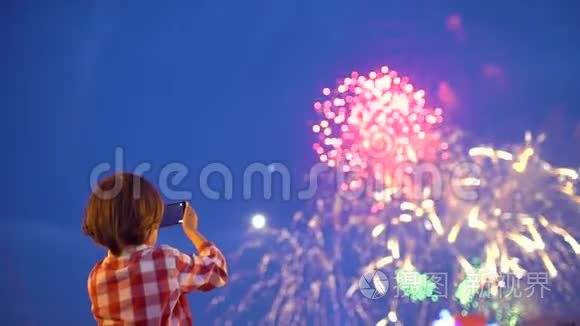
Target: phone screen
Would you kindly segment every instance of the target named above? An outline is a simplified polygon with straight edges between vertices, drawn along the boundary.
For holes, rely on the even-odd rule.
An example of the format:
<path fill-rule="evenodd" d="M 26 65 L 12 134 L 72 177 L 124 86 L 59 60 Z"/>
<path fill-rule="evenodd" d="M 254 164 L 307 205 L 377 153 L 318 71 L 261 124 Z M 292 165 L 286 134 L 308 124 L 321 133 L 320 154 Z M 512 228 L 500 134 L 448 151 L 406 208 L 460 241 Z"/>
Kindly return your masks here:
<path fill-rule="evenodd" d="M 165 227 L 182 223 L 182 220 L 185 208 L 185 202 L 179 202 L 177 203 L 167 204 L 164 209 L 164 213 L 160 227 Z"/>

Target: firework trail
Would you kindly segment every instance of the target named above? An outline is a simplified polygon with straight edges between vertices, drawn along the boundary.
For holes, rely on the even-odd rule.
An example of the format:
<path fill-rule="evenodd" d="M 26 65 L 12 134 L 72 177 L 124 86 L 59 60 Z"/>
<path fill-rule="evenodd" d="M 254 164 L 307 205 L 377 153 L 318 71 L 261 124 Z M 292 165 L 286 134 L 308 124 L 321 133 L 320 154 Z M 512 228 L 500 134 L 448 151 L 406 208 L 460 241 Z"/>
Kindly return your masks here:
<path fill-rule="evenodd" d="M 287 229 L 269 229 L 257 231 L 252 236 L 257 240 L 246 243 L 231 259 L 236 263 L 247 258 L 250 251 L 257 250 L 264 252 L 258 260 L 258 267 L 235 273 L 231 279 L 233 284 L 240 281 L 244 284 L 252 283 L 242 298 L 232 300 L 228 294 L 215 298 L 211 305 L 212 309 L 219 309 L 226 304 L 225 312 L 216 321 L 216 325 L 241 323 L 267 325 L 334 325 L 372 323 L 376 316 L 372 312 L 368 299 L 358 296 L 345 296 L 346 289 L 360 278 L 359 269 L 363 260 L 369 260 L 371 255 L 361 243 L 351 239 L 362 239 L 365 235 L 366 228 L 362 227 L 361 218 L 354 215 L 348 216 L 349 222 L 339 229 L 331 222 L 335 219 L 334 215 L 343 215 L 347 208 L 342 206 L 342 202 L 337 196 L 337 200 L 323 199 L 316 200 L 309 216 L 301 212 L 294 214 L 292 225 Z"/>
<path fill-rule="evenodd" d="M 470 201 L 448 194 L 445 200 L 445 215 L 449 217 L 447 240 L 455 254 L 466 283 L 470 276 L 477 275 L 475 282 L 480 285 L 468 291 L 459 283 L 456 299 L 463 305 L 468 307 L 474 302 L 481 288 L 487 288 L 491 297 L 499 297 L 506 289 L 505 276 L 509 275 L 528 283 L 531 277 L 542 276 L 552 292 L 560 294 L 567 303 L 575 300 L 574 278 L 577 273 L 578 258 L 580 247 L 577 240 L 580 212 L 580 202 L 578 194 L 578 171 L 574 169 L 553 167 L 539 156 L 539 146 L 546 136 L 534 138 L 527 132 L 524 144 L 500 150 L 490 146 L 469 147 L 466 159 L 476 164 L 478 168 L 474 176 L 461 177 L 455 181 L 476 191 L 478 197 Z M 472 257 L 477 257 L 475 266 L 470 261 Z"/>

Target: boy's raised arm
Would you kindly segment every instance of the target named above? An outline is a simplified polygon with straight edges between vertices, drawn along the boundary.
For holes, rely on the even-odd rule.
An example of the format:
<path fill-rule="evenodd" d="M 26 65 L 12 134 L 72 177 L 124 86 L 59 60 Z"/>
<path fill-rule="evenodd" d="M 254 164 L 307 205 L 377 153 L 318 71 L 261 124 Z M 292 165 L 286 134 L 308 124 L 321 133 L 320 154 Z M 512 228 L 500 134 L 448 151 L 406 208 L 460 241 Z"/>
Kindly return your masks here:
<path fill-rule="evenodd" d="M 227 266 L 225 258 L 221 252 L 216 246 L 209 242 L 206 242 L 198 247 L 199 255 L 189 255 L 179 252 L 176 257 L 176 267 L 178 274 L 178 280 L 181 291 L 185 292 L 189 292 L 197 290 L 204 292 L 225 285 L 228 279 Z"/>
<path fill-rule="evenodd" d="M 180 288 L 183 292 L 188 292 L 196 290 L 204 291 L 208 291 L 214 288 L 224 286 L 228 279 L 227 268 L 227 264 L 224 256 L 219 249 L 205 238 L 198 230 L 198 218 L 196 213 L 188 202 L 185 209 L 182 225 L 184 232 L 198 250 L 198 255 L 187 255 L 179 252 L 176 257 L 176 268 L 178 272 L 178 280 Z"/>

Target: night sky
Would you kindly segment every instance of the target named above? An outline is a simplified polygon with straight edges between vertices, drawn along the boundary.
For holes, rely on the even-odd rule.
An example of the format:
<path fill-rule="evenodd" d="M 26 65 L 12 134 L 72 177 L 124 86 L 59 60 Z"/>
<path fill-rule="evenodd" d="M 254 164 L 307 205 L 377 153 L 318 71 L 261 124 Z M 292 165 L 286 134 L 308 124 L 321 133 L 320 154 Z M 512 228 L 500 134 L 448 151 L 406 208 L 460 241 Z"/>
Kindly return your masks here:
<path fill-rule="evenodd" d="M 106 254 L 81 233 L 80 220 L 90 191 L 89 176 L 91 169 L 103 161 L 112 163 L 115 147 L 123 147 L 127 171 L 146 161 L 154 168 L 144 176 L 156 181 L 164 164 L 178 161 L 189 167 L 189 177 L 177 188 L 194 191 L 192 202 L 200 214 L 200 229 L 228 253 L 241 244 L 253 212 L 264 212 L 272 225 L 286 226 L 292 213 L 305 205 L 295 198 L 284 202 L 277 191 L 269 201 L 259 197 L 243 201 L 241 181 L 245 166 L 254 162 L 281 162 L 290 169 L 295 190 L 315 160 L 309 122 L 315 119 L 311 104 L 321 96 L 320 90 L 356 70 L 364 73 L 386 64 L 409 76 L 427 91 L 427 103 L 443 106 L 449 123 L 484 143 L 505 144 L 522 141 L 525 130 L 549 132 L 542 154 L 548 161 L 577 167 L 580 160 L 580 59 L 578 5 L 576 1 L 342 1 L 295 0 L 277 1 L 29 1 L 3 0 L 0 6 L 0 87 L 1 127 L 0 246 L 3 256 L 0 272 L 0 322 L 7 325 L 84 325 L 92 322 L 85 280 L 93 264 Z M 203 199 L 198 182 L 200 169 L 212 161 L 226 164 L 235 175 L 233 200 Z M 160 241 L 187 251 L 193 249 L 178 227 L 161 231 Z M 194 318 L 200 326 L 212 321 L 202 313 L 210 295 L 190 295 Z"/>

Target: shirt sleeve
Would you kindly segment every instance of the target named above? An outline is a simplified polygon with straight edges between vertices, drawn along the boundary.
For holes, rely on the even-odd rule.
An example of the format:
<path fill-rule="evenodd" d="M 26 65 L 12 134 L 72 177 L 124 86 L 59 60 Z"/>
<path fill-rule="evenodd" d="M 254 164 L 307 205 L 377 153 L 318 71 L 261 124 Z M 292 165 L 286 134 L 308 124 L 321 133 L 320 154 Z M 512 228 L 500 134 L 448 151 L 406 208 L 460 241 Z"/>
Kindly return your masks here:
<path fill-rule="evenodd" d="M 176 258 L 176 267 L 179 286 L 182 292 L 191 292 L 197 290 L 204 292 L 220 287 L 226 284 L 228 280 L 227 264 L 224 256 L 218 248 L 211 243 L 207 242 L 200 247 L 198 255 L 188 255 L 178 251 Z"/>

